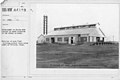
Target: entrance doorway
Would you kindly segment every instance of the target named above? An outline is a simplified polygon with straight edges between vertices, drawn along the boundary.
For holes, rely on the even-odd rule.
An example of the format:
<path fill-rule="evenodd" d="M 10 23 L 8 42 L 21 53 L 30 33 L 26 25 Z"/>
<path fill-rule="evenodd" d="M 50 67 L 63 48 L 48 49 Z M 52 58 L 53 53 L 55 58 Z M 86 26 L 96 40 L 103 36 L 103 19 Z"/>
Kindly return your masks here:
<path fill-rule="evenodd" d="M 51 43 L 55 43 L 55 38 L 53 36 L 51 39 Z"/>
<path fill-rule="evenodd" d="M 71 37 L 71 44 L 73 44 L 73 37 Z"/>
<path fill-rule="evenodd" d="M 100 42 L 100 37 L 96 37 L 96 42 Z"/>

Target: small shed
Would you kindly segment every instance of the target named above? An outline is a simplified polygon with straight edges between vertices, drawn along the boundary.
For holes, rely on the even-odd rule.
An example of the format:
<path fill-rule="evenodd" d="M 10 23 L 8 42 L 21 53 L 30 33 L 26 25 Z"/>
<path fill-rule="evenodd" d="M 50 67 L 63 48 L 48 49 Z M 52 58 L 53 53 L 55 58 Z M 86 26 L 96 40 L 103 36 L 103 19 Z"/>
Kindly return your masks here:
<path fill-rule="evenodd" d="M 45 43 L 45 35 L 41 34 L 38 38 L 37 44 L 38 43 Z"/>

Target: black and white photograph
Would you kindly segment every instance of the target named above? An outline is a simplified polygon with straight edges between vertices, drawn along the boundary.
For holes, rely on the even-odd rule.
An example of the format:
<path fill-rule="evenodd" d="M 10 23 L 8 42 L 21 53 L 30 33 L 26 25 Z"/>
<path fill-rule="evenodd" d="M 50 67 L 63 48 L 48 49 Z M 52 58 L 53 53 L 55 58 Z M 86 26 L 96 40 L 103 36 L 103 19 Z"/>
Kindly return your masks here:
<path fill-rule="evenodd" d="M 0 62 L 1 66 L 0 67 L 0 79 L 5 80 L 120 80 L 120 64 L 119 60 L 120 60 L 119 52 L 120 46 L 119 48 L 120 40 L 120 1 L 116 0 L 59 0 L 3 0 L 0 5 L 1 27 L 0 32 L 1 30 L 0 38 L 1 42 L 0 51 L 1 49 Z"/>
<path fill-rule="evenodd" d="M 46 68 L 75 69 L 118 69 L 119 67 L 119 42 L 118 44 L 119 38 L 119 6 L 116 4 L 40 4 L 36 4 L 35 14 L 36 20 L 34 21 L 36 26 L 35 28 L 36 32 L 35 37 L 36 35 L 36 68 Z"/>

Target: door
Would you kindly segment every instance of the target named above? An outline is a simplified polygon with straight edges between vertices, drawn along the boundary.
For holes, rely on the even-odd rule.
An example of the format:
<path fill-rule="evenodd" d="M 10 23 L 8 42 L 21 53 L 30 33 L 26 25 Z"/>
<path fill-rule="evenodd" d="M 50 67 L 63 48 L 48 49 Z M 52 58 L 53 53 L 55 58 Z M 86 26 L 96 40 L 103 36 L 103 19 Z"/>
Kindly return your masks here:
<path fill-rule="evenodd" d="M 71 37 L 71 44 L 73 44 L 73 37 Z"/>
<path fill-rule="evenodd" d="M 51 43 L 55 43 L 55 38 L 53 36 L 51 39 Z"/>
<path fill-rule="evenodd" d="M 100 37 L 96 37 L 96 42 L 100 42 Z"/>

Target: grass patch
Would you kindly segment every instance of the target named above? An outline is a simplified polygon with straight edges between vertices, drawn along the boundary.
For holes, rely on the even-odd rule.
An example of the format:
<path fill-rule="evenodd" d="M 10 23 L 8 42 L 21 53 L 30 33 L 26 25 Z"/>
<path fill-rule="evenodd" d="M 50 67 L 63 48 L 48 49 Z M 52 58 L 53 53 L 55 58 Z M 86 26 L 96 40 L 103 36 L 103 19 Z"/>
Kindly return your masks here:
<path fill-rule="evenodd" d="M 106 45 L 94 46 L 90 46 L 86 44 L 84 45 L 67 45 L 51 44 L 45 44 L 43 45 L 37 45 L 37 55 L 36 53 L 37 60 L 36 58 L 37 62 L 37 63 L 36 67 L 39 68 L 86 68 L 90 69 L 93 68 L 97 69 L 98 68 L 102 68 L 117 69 L 119 64 L 119 54 L 118 56 L 119 52 L 118 45 Z"/>

